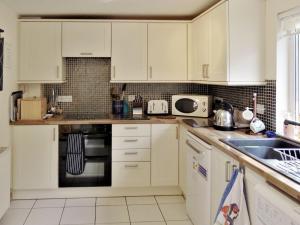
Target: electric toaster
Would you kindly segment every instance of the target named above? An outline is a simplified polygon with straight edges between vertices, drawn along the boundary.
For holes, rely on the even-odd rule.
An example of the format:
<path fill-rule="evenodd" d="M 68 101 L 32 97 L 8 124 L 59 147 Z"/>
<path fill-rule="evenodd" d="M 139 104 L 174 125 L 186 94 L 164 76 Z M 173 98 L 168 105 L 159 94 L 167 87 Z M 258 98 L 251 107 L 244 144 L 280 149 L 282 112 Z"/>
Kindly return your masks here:
<path fill-rule="evenodd" d="M 149 102 L 148 100 L 147 110 L 147 114 L 152 115 L 152 114 L 156 115 L 163 114 L 168 114 L 168 102 L 165 100 L 150 100 Z"/>

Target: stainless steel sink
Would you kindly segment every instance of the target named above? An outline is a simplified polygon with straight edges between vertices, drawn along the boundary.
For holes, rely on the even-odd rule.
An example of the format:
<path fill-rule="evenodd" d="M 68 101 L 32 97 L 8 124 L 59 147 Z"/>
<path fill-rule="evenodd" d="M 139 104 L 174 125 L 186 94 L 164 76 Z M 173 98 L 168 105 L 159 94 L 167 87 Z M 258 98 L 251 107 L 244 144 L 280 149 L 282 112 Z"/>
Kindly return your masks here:
<path fill-rule="evenodd" d="M 300 149 L 300 143 L 299 145 L 293 142 L 283 139 L 279 138 L 261 139 L 221 139 L 221 141 L 229 145 L 234 148 L 239 150 L 249 155 L 254 156 L 260 159 L 269 160 L 275 159 L 278 160 L 282 160 L 280 153 L 279 153 L 273 150 L 276 149 Z"/>
<path fill-rule="evenodd" d="M 300 183 L 300 144 L 281 138 L 275 138 L 265 139 L 259 138 L 261 139 L 219 139 L 224 143 L 253 158 L 267 166 L 273 169 L 295 181 Z"/>

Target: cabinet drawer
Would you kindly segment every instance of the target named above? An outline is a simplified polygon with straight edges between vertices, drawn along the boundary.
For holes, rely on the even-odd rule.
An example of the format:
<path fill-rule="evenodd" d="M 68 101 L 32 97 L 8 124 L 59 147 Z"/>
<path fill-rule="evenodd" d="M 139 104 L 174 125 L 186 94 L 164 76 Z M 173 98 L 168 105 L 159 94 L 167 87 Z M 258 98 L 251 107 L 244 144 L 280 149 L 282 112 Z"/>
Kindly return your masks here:
<path fill-rule="evenodd" d="M 146 149 L 150 148 L 150 137 L 112 137 L 112 149 Z"/>
<path fill-rule="evenodd" d="M 132 136 L 140 136 L 138 137 L 145 136 L 150 136 L 151 129 L 151 125 L 149 124 L 124 124 L 122 125 L 112 125 L 112 136 L 127 136 L 125 137 Z"/>
<path fill-rule="evenodd" d="M 113 162 L 112 165 L 112 186 L 117 187 L 131 187 L 146 186 L 150 186 L 150 162 L 118 162 Z"/>
<path fill-rule="evenodd" d="M 112 161 L 116 162 L 120 161 L 122 162 L 145 161 L 150 161 L 150 149 L 121 149 L 116 149 L 112 151 Z"/>

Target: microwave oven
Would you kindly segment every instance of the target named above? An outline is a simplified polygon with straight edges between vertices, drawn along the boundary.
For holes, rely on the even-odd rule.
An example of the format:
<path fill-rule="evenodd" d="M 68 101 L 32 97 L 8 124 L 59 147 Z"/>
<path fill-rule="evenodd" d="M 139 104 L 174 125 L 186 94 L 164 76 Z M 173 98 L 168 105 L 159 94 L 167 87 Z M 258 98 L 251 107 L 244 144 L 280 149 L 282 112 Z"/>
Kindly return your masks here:
<path fill-rule="evenodd" d="M 212 104 L 213 100 L 212 96 L 204 95 L 173 95 L 172 98 L 172 114 L 175 115 L 183 116 L 200 117 L 204 117 L 206 118 L 210 116 L 212 112 Z"/>

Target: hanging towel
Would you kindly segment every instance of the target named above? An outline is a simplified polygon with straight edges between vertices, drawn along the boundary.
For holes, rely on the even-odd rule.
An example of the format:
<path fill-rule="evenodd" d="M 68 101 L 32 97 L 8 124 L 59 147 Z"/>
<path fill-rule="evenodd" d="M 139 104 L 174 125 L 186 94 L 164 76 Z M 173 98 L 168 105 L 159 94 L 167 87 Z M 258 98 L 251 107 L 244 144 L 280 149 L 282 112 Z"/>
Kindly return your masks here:
<path fill-rule="evenodd" d="M 247 207 L 245 199 L 244 190 L 243 175 L 237 168 L 233 173 L 232 177 L 223 194 L 221 201 L 215 220 L 214 225 L 250 225 L 250 221 Z"/>
<path fill-rule="evenodd" d="M 66 168 L 66 172 L 73 175 L 79 175 L 83 173 L 85 168 L 85 149 L 84 138 L 83 134 L 79 133 L 75 133 L 77 134 L 69 134 L 67 138 L 67 149 Z"/>

